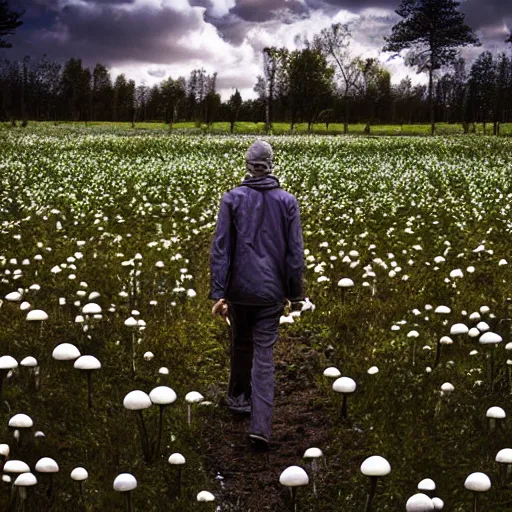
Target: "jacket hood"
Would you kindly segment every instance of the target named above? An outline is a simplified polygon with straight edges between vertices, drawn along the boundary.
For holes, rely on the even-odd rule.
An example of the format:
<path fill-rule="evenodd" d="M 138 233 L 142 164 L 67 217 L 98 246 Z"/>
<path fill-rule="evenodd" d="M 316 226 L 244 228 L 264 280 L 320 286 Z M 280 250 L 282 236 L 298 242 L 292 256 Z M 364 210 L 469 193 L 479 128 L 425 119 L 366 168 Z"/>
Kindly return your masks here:
<path fill-rule="evenodd" d="M 280 184 L 278 178 L 272 175 L 266 175 L 261 177 L 253 177 L 247 178 L 238 186 L 246 186 L 253 189 L 258 190 L 269 190 L 277 188 L 280 188 Z"/>

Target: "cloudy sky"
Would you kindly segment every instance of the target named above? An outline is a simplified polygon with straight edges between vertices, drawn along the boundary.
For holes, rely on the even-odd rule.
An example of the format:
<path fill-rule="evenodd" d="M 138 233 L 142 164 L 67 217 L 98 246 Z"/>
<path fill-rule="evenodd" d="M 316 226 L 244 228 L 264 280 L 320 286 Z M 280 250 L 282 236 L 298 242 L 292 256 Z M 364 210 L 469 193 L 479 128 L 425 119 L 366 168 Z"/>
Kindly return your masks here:
<path fill-rule="evenodd" d="M 254 97 L 253 88 L 257 75 L 261 73 L 261 49 L 273 45 L 295 48 L 298 35 L 309 37 L 335 22 L 351 22 L 354 38 L 351 48 L 354 55 L 377 56 L 391 69 L 395 83 L 409 73 L 417 81 L 414 70 L 406 68 L 401 60 L 387 61 L 388 55 L 379 54 L 385 37 L 397 19 L 395 12 L 400 0 L 11 0 L 10 4 L 17 9 L 25 9 L 24 24 L 11 39 L 14 48 L 0 52 L 0 56 L 19 57 L 26 55 L 39 56 L 45 52 L 50 58 L 63 61 L 71 57 L 81 57 L 87 66 L 102 62 L 110 67 L 114 75 L 122 72 L 139 83 L 153 84 L 169 76 L 187 75 L 194 68 L 203 67 L 209 72 L 218 71 L 218 88 L 225 99 L 238 87 L 244 98 Z M 504 41 L 512 28 L 512 0 L 462 0 L 461 10 L 465 13 L 467 22 L 476 29 L 485 49 L 496 51 L 506 49 Z M 468 59 L 483 49 L 467 52 Z"/>

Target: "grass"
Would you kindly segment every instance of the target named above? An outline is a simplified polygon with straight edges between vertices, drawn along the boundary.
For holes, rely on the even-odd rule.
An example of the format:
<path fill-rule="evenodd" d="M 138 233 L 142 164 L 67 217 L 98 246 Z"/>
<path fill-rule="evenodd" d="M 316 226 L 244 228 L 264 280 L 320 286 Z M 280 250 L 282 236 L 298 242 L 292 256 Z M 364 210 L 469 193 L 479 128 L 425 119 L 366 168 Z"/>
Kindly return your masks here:
<path fill-rule="evenodd" d="M 144 131 L 167 132 L 171 131 L 168 124 L 160 122 L 137 122 L 133 128 L 130 122 L 95 122 L 83 123 L 60 121 L 57 125 L 63 128 L 81 129 L 88 128 L 99 131 L 104 130 L 110 131 L 115 130 L 122 132 L 137 132 Z M 424 124 L 399 124 L 395 125 L 372 125 L 370 136 L 425 136 L 430 135 L 430 125 Z M 230 124 L 226 122 L 216 122 L 209 127 L 202 123 L 199 127 L 193 122 L 180 122 L 174 124 L 172 131 L 180 133 L 230 134 Z M 249 122 L 236 122 L 234 132 L 236 134 L 265 135 L 265 124 L 261 122 L 257 123 Z M 274 123 L 271 135 L 307 134 L 307 123 L 297 123 L 291 133 L 289 123 Z M 338 135 L 344 134 L 344 127 L 342 123 L 330 123 L 328 130 L 324 123 L 312 124 L 311 134 Z M 436 128 L 436 135 L 464 135 L 463 124 L 437 123 Z M 365 123 L 349 124 L 348 135 L 365 135 Z M 30 121 L 30 129 L 44 129 L 48 126 L 53 126 L 52 122 L 38 122 Z M 501 125 L 500 136 L 512 136 L 512 123 Z M 475 134 L 484 135 L 483 124 L 477 124 Z M 486 135 L 492 135 L 492 123 L 486 125 Z M 0 128 L 11 129 L 9 123 L 1 123 Z"/>

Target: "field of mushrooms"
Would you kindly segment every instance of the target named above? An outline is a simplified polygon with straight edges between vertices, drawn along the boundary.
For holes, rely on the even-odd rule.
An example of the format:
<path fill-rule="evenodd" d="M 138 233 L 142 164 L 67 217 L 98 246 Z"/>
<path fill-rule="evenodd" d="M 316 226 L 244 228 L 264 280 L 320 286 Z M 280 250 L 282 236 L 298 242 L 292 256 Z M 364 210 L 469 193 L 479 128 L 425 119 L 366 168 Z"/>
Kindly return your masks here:
<path fill-rule="evenodd" d="M 253 137 L 189 136 L 98 129 L 49 127 L 27 131 L 0 131 L 0 510 L 19 511 L 285 511 L 501 511 L 512 510 L 512 338 L 512 215 L 512 140 L 477 137 L 423 138 L 269 137 L 275 152 L 275 173 L 299 201 L 304 231 L 307 299 L 301 313 L 282 318 L 281 339 L 276 350 L 277 391 L 275 444 L 269 455 L 256 458 L 244 444 L 247 424 L 224 411 L 223 397 L 228 377 L 228 326 L 210 315 L 208 252 L 221 193 L 239 183 L 244 176 L 244 154 Z M 281 414 L 295 409 L 294 424 Z"/>

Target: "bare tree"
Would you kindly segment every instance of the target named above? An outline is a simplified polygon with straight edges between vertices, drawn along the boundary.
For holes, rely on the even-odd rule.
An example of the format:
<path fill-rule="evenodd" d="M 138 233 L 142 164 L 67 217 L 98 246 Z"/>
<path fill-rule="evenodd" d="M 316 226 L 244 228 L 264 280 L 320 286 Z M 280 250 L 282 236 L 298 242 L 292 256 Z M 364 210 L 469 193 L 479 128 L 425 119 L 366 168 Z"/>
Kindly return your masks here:
<path fill-rule="evenodd" d="M 354 59 L 350 53 L 349 48 L 352 37 L 348 24 L 335 23 L 328 28 L 322 30 L 319 35 L 316 35 L 313 40 L 313 46 L 321 51 L 335 67 L 338 87 L 338 93 L 343 101 L 345 113 L 344 118 L 344 132 L 347 133 L 350 114 L 350 107 L 351 101 L 356 91 L 357 85 L 360 78 L 361 70 L 358 59 Z"/>

